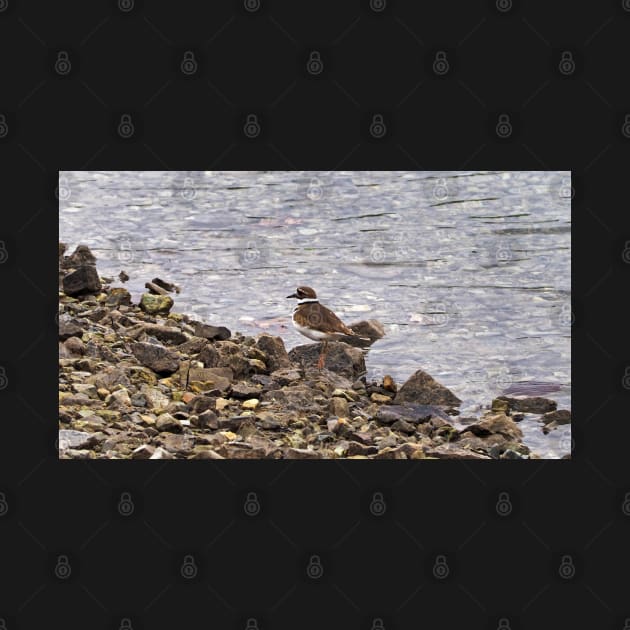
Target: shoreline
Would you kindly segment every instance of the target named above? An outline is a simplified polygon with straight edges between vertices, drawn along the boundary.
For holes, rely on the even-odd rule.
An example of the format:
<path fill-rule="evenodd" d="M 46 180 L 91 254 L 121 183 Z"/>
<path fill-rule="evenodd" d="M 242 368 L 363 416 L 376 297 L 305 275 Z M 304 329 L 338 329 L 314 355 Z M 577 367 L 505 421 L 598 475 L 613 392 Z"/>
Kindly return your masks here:
<path fill-rule="evenodd" d="M 126 288 L 109 286 L 107 278 L 99 278 L 94 257 L 87 247 L 80 246 L 69 256 L 59 243 L 59 454 L 62 459 L 538 459 L 522 442 L 523 434 L 518 425 L 528 413 L 541 422 L 541 430 L 551 431 L 561 424 L 570 423 L 571 415 L 548 398 L 502 396 L 489 403 L 489 409 L 478 417 L 460 418 L 457 397 L 420 368 L 403 384 L 396 384 L 386 374 L 380 382 L 366 382 L 364 374 L 370 347 L 359 348 L 340 341 L 330 343 L 326 368 L 320 371 L 315 366 L 319 343 L 300 345 L 287 352 L 282 338 L 267 334 L 245 335 L 174 312 L 175 288 L 152 281 L 138 304 L 133 304 Z M 383 331 L 376 321 L 357 323 L 376 344 Z"/>

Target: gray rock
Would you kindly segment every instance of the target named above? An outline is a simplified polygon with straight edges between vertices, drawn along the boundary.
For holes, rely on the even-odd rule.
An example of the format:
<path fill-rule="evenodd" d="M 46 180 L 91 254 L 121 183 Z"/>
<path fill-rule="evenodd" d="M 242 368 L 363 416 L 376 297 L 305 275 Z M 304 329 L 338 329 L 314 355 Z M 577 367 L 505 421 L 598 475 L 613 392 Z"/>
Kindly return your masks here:
<path fill-rule="evenodd" d="M 179 367 L 179 358 L 177 354 L 167 349 L 160 345 L 143 342 L 131 343 L 131 350 L 135 357 L 141 364 L 159 374 L 173 374 Z"/>
<path fill-rule="evenodd" d="M 188 407 L 191 412 L 195 414 L 201 414 L 207 410 L 214 410 L 216 407 L 216 398 L 210 396 L 204 395 L 198 395 L 190 401 Z"/>
<path fill-rule="evenodd" d="M 218 327 L 200 322 L 194 322 L 194 335 L 197 337 L 201 337 L 210 340 L 225 340 L 231 338 L 231 333 L 228 328 L 221 326 Z"/>
<path fill-rule="evenodd" d="M 158 447 L 150 457 L 149 459 L 176 459 L 173 455 L 163 448 L 162 447 Z"/>
<path fill-rule="evenodd" d="M 258 386 L 250 385 L 244 382 L 240 382 L 232 385 L 230 396 L 233 398 L 240 400 L 245 400 L 253 398 L 258 398 L 262 392 L 262 388 Z"/>
<path fill-rule="evenodd" d="M 63 290 L 66 295 L 70 296 L 74 296 L 97 293 L 101 291 L 102 287 L 98 274 L 94 266 L 84 265 L 63 277 Z"/>
<path fill-rule="evenodd" d="M 346 418 L 349 416 L 349 407 L 348 402 L 345 398 L 341 397 L 331 397 L 329 405 L 329 412 L 334 416 Z"/>
<path fill-rule="evenodd" d="M 298 381 L 302 378 L 302 374 L 300 370 L 296 368 L 287 368 L 273 371 L 270 376 L 272 380 L 269 385 L 269 388 L 280 387 L 286 386 Z"/>
<path fill-rule="evenodd" d="M 59 429 L 58 442 L 60 452 L 67 449 L 89 449 L 95 445 L 99 441 L 97 436 L 93 433 L 86 432 L 69 429 Z"/>
<path fill-rule="evenodd" d="M 301 460 L 308 459 L 322 459 L 322 455 L 321 452 L 308 449 L 298 448 L 289 448 L 284 451 L 284 457 L 287 459 L 297 459 Z"/>
<path fill-rule="evenodd" d="M 411 434 L 415 433 L 416 429 L 415 425 L 402 419 L 399 419 L 392 424 L 390 428 L 394 431 L 398 431 L 407 434 Z"/>
<path fill-rule="evenodd" d="M 194 450 L 194 455 L 189 459 L 216 460 L 222 460 L 226 458 L 220 455 L 216 451 L 211 448 L 207 446 L 197 446 Z"/>
<path fill-rule="evenodd" d="M 220 362 L 220 356 L 218 351 L 212 344 L 208 344 L 206 340 L 204 339 L 205 344 L 199 352 L 197 360 L 203 363 L 205 367 L 215 367 L 219 366 Z"/>
<path fill-rule="evenodd" d="M 343 342 L 334 341 L 328 343 L 328 349 L 325 364 L 325 368 L 332 372 L 340 374 L 353 381 L 366 371 L 364 353 L 359 349 L 351 346 Z M 306 370 L 311 370 L 316 368 L 321 349 L 321 343 L 296 346 L 289 353 L 289 357 L 293 362 L 298 363 Z"/>
<path fill-rule="evenodd" d="M 412 402 L 427 405 L 456 406 L 461 403 L 460 399 L 456 396 L 448 389 L 442 385 L 427 373 L 422 370 L 418 370 L 405 382 L 396 395 L 394 402 L 398 404 L 405 402 Z"/>
<path fill-rule="evenodd" d="M 208 409 L 197 416 L 192 416 L 191 421 L 192 425 L 202 429 L 208 428 L 213 430 L 217 429 L 219 425 L 217 416 L 215 412 L 210 409 Z"/>
<path fill-rule="evenodd" d="M 142 324 L 135 329 L 128 331 L 127 334 L 133 338 L 138 338 L 141 334 L 145 334 L 155 338 L 164 343 L 170 345 L 177 345 L 186 343 L 188 338 L 182 331 L 175 327 L 152 324 Z"/>
<path fill-rule="evenodd" d="M 110 289 L 105 303 L 109 306 L 131 305 L 131 295 L 127 289 L 118 287 Z"/>
<path fill-rule="evenodd" d="M 385 330 L 383 325 L 378 320 L 370 319 L 350 324 L 349 328 L 355 332 L 359 336 L 355 337 L 349 336 L 344 338 L 345 342 L 355 347 L 367 347 L 371 345 L 377 340 L 381 338 L 385 335 Z"/>
<path fill-rule="evenodd" d="M 380 407 L 375 417 L 376 420 L 382 424 L 392 424 L 398 420 L 402 420 L 416 424 L 429 421 L 433 418 L 439 418 L 446 421 L 449 421 L 449 416 L 438 407 L 430 405 L 408 404 L 401 405 L 387 405 Z"/>
<path fill-rule="evenodd" d="M 86 351 L 86 347 L 82 340 L 78 337 L 69 337 L 63 344 L 63 352 L 60 352 L 60 357 L 63 353 L 63 355 L 69 357 L 76 357 L 84 355 Z"/>

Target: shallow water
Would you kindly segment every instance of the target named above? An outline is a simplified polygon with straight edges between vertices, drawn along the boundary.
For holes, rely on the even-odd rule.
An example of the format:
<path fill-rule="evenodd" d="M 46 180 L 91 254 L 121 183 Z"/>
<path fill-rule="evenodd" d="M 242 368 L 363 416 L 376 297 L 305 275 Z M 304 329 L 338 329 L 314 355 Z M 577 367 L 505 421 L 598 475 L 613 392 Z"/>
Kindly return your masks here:
<path fill-rule="evenodd" d="M 137 301 L 146 282 L 157 276 L 180 285 L 182 292 L 175 296 L 175 309 L 250 335 L 265 331 L 282 336 L 288 348 L 309 341 L 294 330 L 289 320 L 294 301 L 285 299 L 301 283 L 315 288 L 322 303 L 332 308 L 346 323 L 375 317 L 386 326 L 386 336 L 372 347 L 367 357 L 368 377 L 380 378 L 389 372 L 399 384 L 418 368 L 423 368 L 462 398 L 462 416 L 477 412 L 508 387 L 551 383 L 557 390 L 547 394 L 562 408 L 570 408 L 570 173 L 564 172 L 62 172 L 60 179 L 60 239 L 71 247 L 85 242 L 97 256 L 99 273 L 116 277 L 122 268 L 131 276 L 126 285 Z M 557 457 L 570 451 L 570 426 L 563 427 L 544 437 L 539 424 L 526 418 L 521 424 L 528 445 L 543 457 Z"/>

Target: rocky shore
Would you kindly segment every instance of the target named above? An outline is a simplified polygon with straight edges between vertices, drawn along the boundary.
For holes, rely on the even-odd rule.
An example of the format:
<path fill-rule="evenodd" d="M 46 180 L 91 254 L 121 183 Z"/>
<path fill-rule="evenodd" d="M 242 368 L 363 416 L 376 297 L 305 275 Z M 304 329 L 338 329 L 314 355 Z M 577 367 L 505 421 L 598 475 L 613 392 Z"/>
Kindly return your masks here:
<path fill-rule="evenodd" d="M 136 305 L 125 287 L 112 287 L 113 278 L 100 278 L 93 254 L 83 245 L 67 256 L 65 244 L 59 244 L 59 456 L 63 459 L 455 459 L 518 459 L 537 458 L 522 442 L 523 434 L 518 424 L 526 413 L 535 415 L 545 433 L 571 421 L 570 411 L 556 409 L 556 403 L 546 398 L 520 396 L 496 398 L 481 417 L 460 418 L 458 397 L 420 368 L 400 387 L 387 375 L 379 382 L 368 382 L 365 377 L 367 348 L 331 341 L 324 370 L 315 368 L 320 344 L 301 345 L 287 352 L 281 338 L 267 334 L 248 336 L 174 312 L 171 293 L 180 289 L 155 277 Z M 383 327 L 375 320 L 355 323 L 352 328 L 375 343 L 383 334 Z"/>

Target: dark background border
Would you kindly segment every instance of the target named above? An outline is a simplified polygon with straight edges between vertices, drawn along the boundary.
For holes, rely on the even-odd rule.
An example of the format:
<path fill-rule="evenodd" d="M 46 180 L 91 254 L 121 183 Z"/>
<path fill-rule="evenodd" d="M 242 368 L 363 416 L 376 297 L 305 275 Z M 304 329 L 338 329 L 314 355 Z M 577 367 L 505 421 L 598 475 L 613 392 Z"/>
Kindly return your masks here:
<path fill-rule="evenodd" d="M 499 1 L 406 3 L 392 0 L 365 2 L 178 2 L 177 10 L 144 0 L 44 3 L 0 0 L 0 277 L 2 281 L 0 496 L 0 618 L 9 630 L 47 625 L 63 628 L 372 628 L 434 627 L 453 628 L 623 628 L 630 613 L 627 591 L 630 522 L 627 408 L 630 394 L 626 307 L 630 234 L 628 209 L 630 9 L 628 0 L 594 3 Z M 300 462 L 58 462 L 56 447 L 56 340 L 57 174 L 60 169 L 358 169 L 573 170 L 573 460 L 553 462 Z M 248 518 L 241 507 L 248 492 L 256 492 L 262 510 Z M 499 492 L 508 491 L 513 510 L 504 518 L 494 509 Z M 376 491 L 384 493 L 387 510 L 373 517 L 368 504 Z M 117 511 L 121 492 L 130 492 L 135 508 L 128 517 Z M 242 132 L 252 113 L 260 128 L 254 138 Z M 193 556 L 195 570 L 189 579 L 181 569 L 185 556 Z M 181 70 L 187 51 L 194 53 L 193 73 Z M 497 123 L 508 115 L 510 135 L 497 134 Z M 375 114 L 386 128 L 371 134 Z"/>

